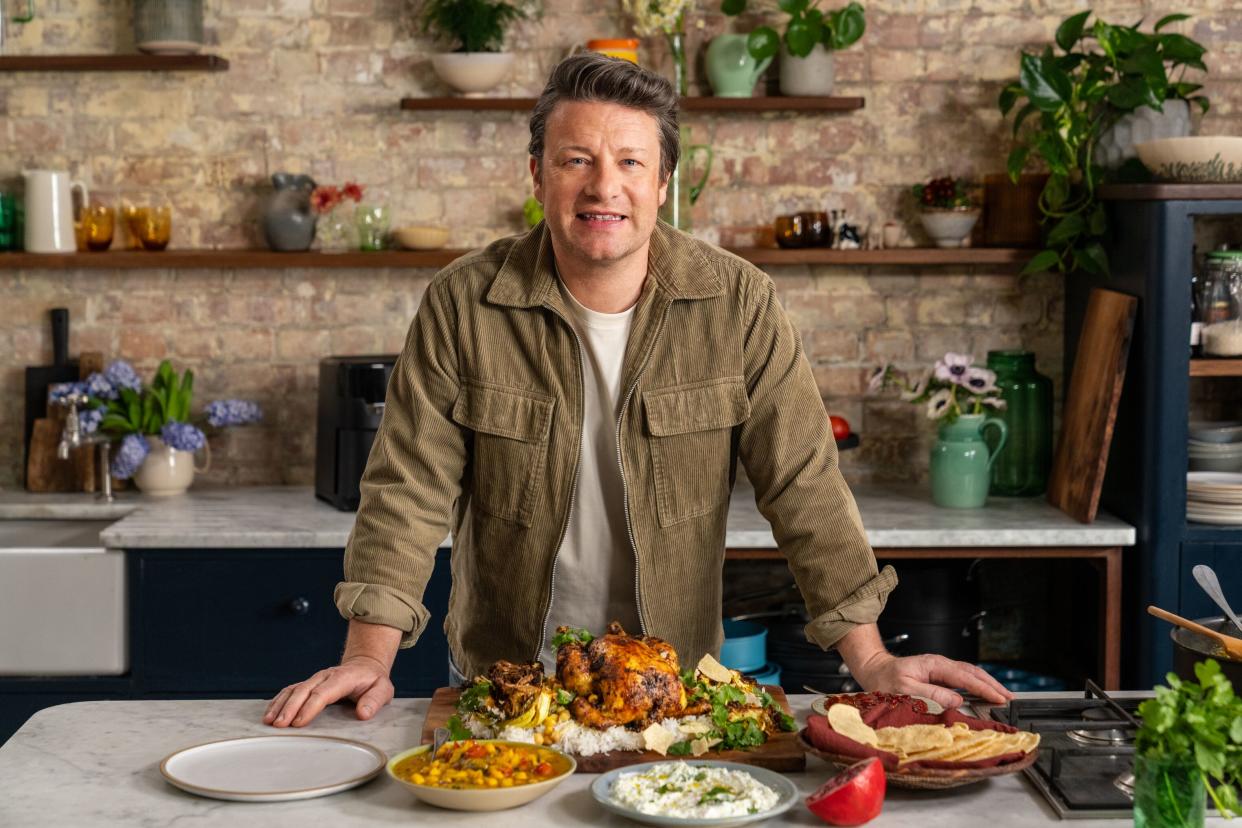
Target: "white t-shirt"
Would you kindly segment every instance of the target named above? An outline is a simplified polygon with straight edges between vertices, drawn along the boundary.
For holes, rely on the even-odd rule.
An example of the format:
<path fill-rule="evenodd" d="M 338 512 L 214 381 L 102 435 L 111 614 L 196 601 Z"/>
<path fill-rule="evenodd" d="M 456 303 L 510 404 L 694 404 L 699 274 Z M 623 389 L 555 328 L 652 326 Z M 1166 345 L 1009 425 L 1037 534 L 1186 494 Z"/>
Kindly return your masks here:
<path fill-rule="evenodd" d="M 625 518 L 624 494 L 616 440 L 616 420 L 621 402 L 621 374 L 634 308 L 616 314 L 600 313 L 581 306 L 561 281 L 559 285 L 580 343 L 584 389 L 583 433 L 576 491 L 565 535 L 556 558 L 553 600 L 540 659 L 549 671 L 555 668 L 555 653 L 549 641 L 558 625 L 586 628 L 598 636 L 613 619 L 635 634 L 639 632 L 633 548 L 630 543 Z"/>

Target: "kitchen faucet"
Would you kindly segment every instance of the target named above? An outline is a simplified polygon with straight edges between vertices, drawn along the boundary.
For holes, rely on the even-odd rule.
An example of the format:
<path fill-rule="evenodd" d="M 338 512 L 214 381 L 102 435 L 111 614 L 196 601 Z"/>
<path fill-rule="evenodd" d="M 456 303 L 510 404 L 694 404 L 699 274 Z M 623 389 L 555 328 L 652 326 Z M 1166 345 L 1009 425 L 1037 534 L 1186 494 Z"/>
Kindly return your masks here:
<path fill-rule="evenodd" d="M 62 460 L 69 460 L 70 450 L 85 445 L 98 444 L 103 481 L 101 490 L 96 497 L 110 503 L 114 500 L 111 483 L 110 464 L 110 442 L 107 436 L 99 432 L 87 433 L 82 429 L 78 408 L 90 401 L 88 396 L 79 392 L 71 392 L 55 403 L 69 409 L 57 450 L 57 457 Z"/>

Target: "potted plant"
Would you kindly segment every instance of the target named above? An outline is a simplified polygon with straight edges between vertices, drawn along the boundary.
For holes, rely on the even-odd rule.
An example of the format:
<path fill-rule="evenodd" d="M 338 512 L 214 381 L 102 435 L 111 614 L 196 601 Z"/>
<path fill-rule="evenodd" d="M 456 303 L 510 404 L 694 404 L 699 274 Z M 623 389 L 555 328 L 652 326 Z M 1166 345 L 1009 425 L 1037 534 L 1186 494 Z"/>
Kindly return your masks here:
<path fill-rule="evenodd" d="M 116 360 L 102 372 L 93 373 L 83 381 L 57 385 L 50 394 L 53 401 L 69 393 L 79 393 L 88 396 L 90 407 L 80 413 L 80 426 L 86 434 L 101 431 L 120 440 L 110 471 L 116 479 L 133 479 L 140 490 L 153 495 L 181 494 L 191 485 L 195 470 L 193 453 L 200 450 L 207 451 L 206 465 L 198 471 L 206 471 L 210 463 L 210 454 L 206 436 L 201 428 L 193 424 L 190 410 L 195 375 L 189 369 L 179 376 L 167 360 L 161 362 L 151 384 L 146 387 L 128 362 Z M 256 403 L 240 400 L 221 400 L 208 404 L 199 418 L 203 425 L 218 428 L 257 422 L 263 415 Z"/>
<path fill-rule="evenodd" d="M 1139 31 L 1138 26 L 1117 26 L 1098 20 L 1087 26 L 1090 10 L 1068 17 L 1057 29 L 1054 46 L 1047 46 L 1041 54 L 1021 53 L 1019 80 L 1004 87 L 997 102 L 1003 115 L 1014 113 L 1012 130 L 1017 142 L 1007 161 L 1008 173 L 1015 183 L 1032 155 L 1042 159 L 1050 175 L 1040 194 L 1045 247 L 1028 262 L 1023 273 L 1056 268 L 1064 273 L 1080 269 L 1099 276 L 1109 273 L 1103 242 L 1107 229 L 1107 216 L 1095 193 L 1107 174 L 1097 152 L 1102 138 L 1121 118 L 1143 107 L 1162 109 L 1168 101 L 1188 101 L 1208 110 L 1208 99 L 1197 94 L 1202 86 L 1184 80 L 1186 68 L 1204 70 L 1204 47 L 1186 36 L 1162 31 L 1169 25 L 1189 18 L 1181 13 L 1161 18 L 1149 33 Z"/>
<path fill-rule="evenodd" d="M 1135 825 L 1151 828 L 1201 828 L 1205 822 L 1205 793 L 1225 818 L 1239 813 L 1238 787 L 1242 780 L 1242 703 L 1216 661 L 1208 659 L 1195 665 L 1196 683 L 1183 680 L 1171 672 L 1166 678 L 1169 687 L 1156 686 L 1156 697 L 1145 701 L 1137 708 L 1142 721 L 1135 741 Z"/>
<path fill-rule="evenodd" d="M 508 75 L 514 60 L 514 53 L 501 51 L 507 28 L 514 21 L 529 16 L 534 8 L 525 0 L 520 0 L 518 5 L 498 0 L 427 0 L 422 9 L 420 17 L 423 32 L 439 40 L 455 44 L 454 51 L 432 55 L 433 68 L 442 81 L 467 96 L 480 96 L 497 85 Z"/>
<path fill-rule="evenodd" d="M 361 206 L 365 188 L 356 182 L 348 181 L 342 186 L 328 185 L 317 185 L 311 193 L 309 200 L 312 211 L 323 219 L 316 224 L 316 238 L 320 243 L 320 249 L 325 252 L 343 252 L 358 249 L 359 241 L 355 214 L 357 207 Z M 353 207 L 345 203 L 353 201 Z"/>
<path fill-rule="evenodd" d="M 974 203 L 964 182 L 952 177 L 940 177 L 912 187 L 918 205 L 922 222 L 927 233 L 939 248 L 958 248 L 964 246 L 982 211 Z"/>
<path fill-rule="evenodd" d="M 1005 408 L 994 372 L 973 365 L 973 356 L 949 352 L 912 382 L 904 372 L 888 364 L 881 366 L 868 381 L 872 394 L 891 387 L 899 388 L 902 401 L 925 406 L 926 416 L 939 424 L 938 438 L 931 451 L 929 466 L 933 501 L 939 506 L 950 508 L 978 508 L 985 504 L 990 484 L 990 467 L 1007 442 L 1008 428 L 1002 420 L 985 416 L 987 409 L 1000 410 Z M 996 446 L 990 453 L 982 435 L 983 429 L 990 425 L 1000 432 Z"/>
<path fill-rule="evenodd" d="M 751 56 L 758 62 L 780 55 L 780 92 L 788 96 L 827 96 L 832 94 L 835 81 L 832 58 L 832 51 L 846 48 L 860 39 L 865 30 L 864 8 L 854 1 L 842 8 L 826 12 L 818 6 L 818 0 L 779 0 L 779 9 L 790 16 L 782 36 L 770 26 L 760 26 L 749 34 L 747 44 Z M 721 10 L 727 15 L 736 16 L 747 10 L 748 0 L 722 0 Z"/>

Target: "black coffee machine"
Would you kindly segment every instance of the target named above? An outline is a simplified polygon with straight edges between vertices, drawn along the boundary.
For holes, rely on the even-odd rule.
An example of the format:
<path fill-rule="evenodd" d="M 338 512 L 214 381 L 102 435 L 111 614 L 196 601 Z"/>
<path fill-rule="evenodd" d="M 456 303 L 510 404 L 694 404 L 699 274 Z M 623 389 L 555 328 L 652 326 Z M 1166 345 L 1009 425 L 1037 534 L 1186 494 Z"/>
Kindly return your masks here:
<path fill-rule="evenodd" d="M 384 410 L 387 385 L 396 359 L 395 355 L 328 356 L 320 361 L 316 451 L 315 495 L 344 511 L 356 511 L 360 501 L 359 484 Z"/>

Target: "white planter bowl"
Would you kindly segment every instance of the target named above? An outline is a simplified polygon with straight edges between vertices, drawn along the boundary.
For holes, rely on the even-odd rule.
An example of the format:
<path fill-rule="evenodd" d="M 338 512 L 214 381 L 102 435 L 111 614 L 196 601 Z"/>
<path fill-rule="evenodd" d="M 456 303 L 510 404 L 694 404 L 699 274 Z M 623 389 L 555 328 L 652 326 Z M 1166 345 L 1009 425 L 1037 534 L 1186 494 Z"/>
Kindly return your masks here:
<path fill-rule="evenodd" d="M 981 214 L 980 208 L 953 208 L 949 209 L 921 209 L 920 214 L 925 230 L 937 246 L 943 248 L 959 248 L 964 246 Z"/>
<path fill-rule="evenodd" d="M 1135 148 L 1142 163 L 1155 176 L 1166 181 L 1197 183 L 1242 183 L 1242 136 L 1190 136 L 1159 139 L 1138 144 Z"/>
<path fill-rule="evenodd" d="M 509 72 L 514 62 L 515 57 L 514 53 L 469 52 L 438 53 L 432 56 L 432 65 L 439 78 L 451 87 L 469 97 L 481 96 L 499 84 Z"/>

